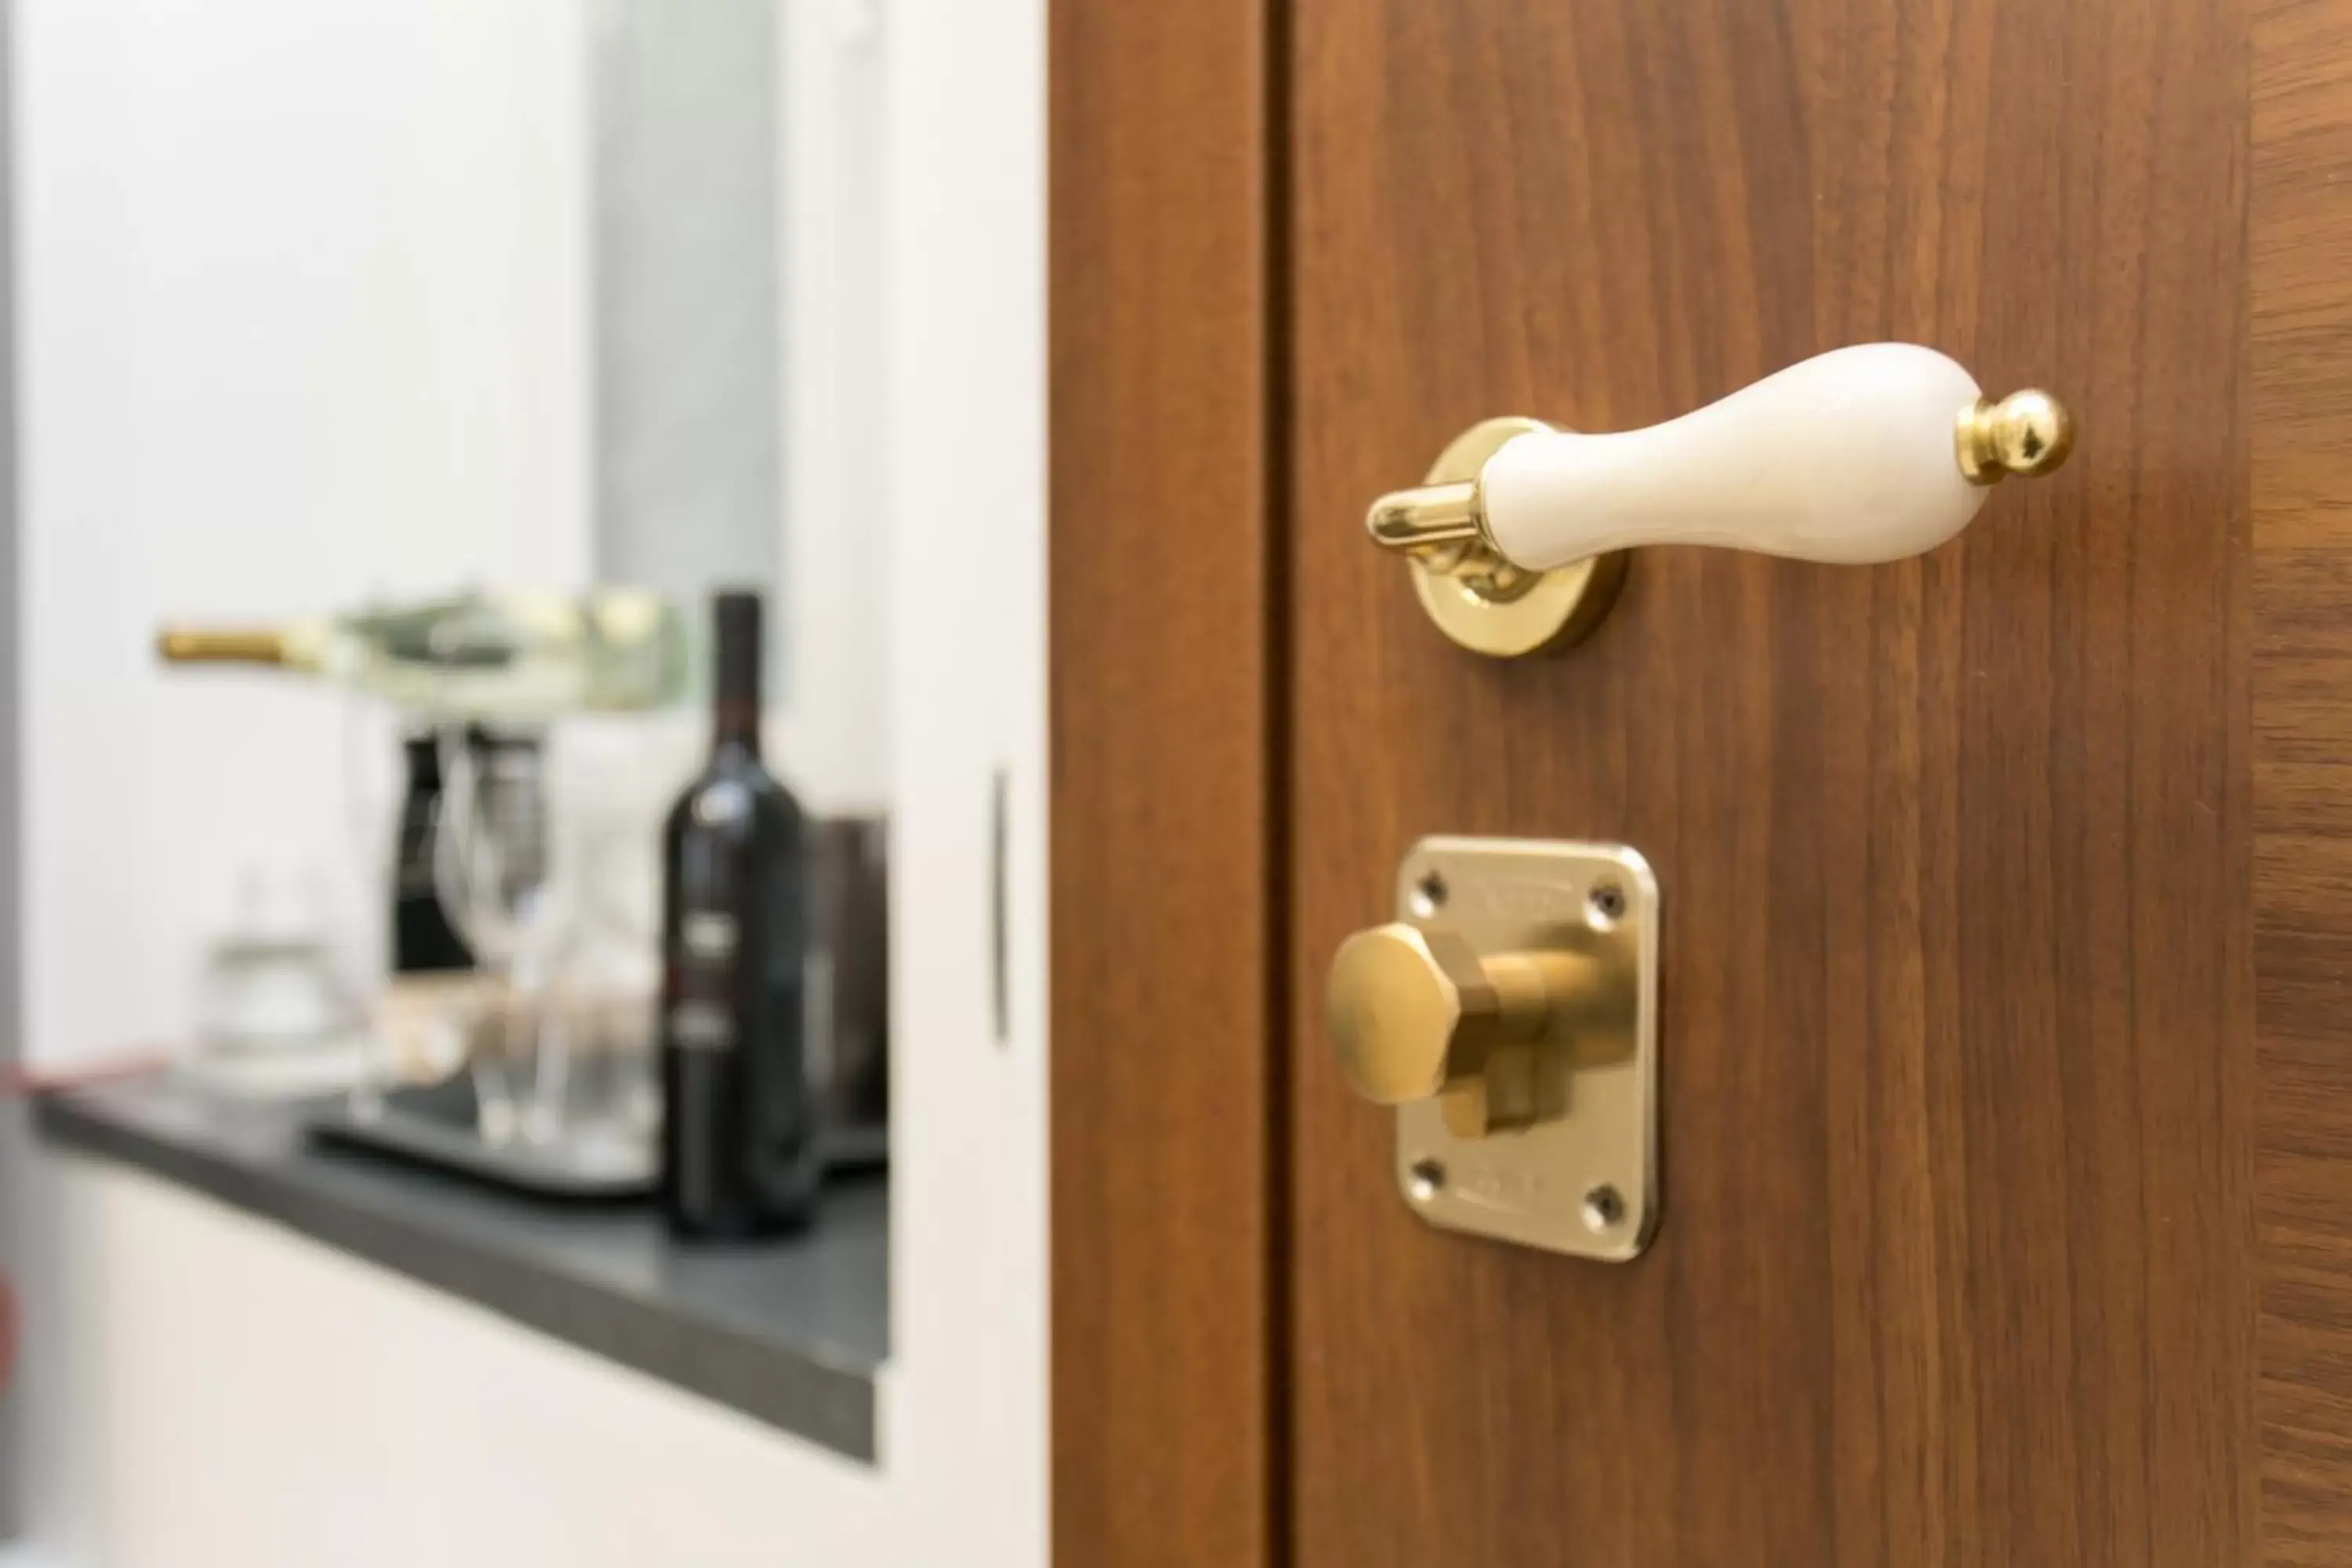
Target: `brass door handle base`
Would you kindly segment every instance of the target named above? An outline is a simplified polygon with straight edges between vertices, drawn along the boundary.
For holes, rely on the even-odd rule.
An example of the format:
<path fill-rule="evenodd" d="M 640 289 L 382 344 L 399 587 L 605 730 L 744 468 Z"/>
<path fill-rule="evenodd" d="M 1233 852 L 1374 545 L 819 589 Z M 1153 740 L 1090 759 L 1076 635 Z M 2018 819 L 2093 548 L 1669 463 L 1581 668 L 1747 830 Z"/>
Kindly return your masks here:
<path fill-rule="evenodd" d="M 1505 559 L 1486 538 L 1477 480 L 1488 459 L 1519 436 L 1549 431 L 1554 427 L 1532 417 L 1507 416 L 1484 421 L 1463 432 L 1440 453 L 1421 487 L 1380 497 L 1368 513 L 1367 529 L 1377 545 L 1407 556 L 1415 591 L 1425 614 L 1456 645 L 1490 657 L 1511 658 L 1572 647 L 1595 628 L 1615 602 L 1631 559 L 1628 552 L 1613 552 L 1548 572 L 1528 571 Z"/>

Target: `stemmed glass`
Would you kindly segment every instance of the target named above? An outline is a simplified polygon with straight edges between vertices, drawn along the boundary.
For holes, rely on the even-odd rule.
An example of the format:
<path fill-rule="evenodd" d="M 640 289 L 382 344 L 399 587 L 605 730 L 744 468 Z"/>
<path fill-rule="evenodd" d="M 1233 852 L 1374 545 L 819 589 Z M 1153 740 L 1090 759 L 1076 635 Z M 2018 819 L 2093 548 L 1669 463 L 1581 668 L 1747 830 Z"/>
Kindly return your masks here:
<path fill-rule="evenodd" d="M 658 963 L 662 819 L 681 777 L 689 776 L 699 734 L 666 718 L 589 716 L 566 727 L 556 772 L 556 816 L 566 824 L 567 938 L 561 985 L 572 1000 L 572 1060 L 568 1111 L 582 1161 L 649 1163 L 660 1111 L 653 1068 Z"/>
<path fill-rule="evenodd" d="M 547 737 L 542 731 L 445 725 L 437 732 L 442 765 L 442 790 L 435 836 L 434 882 L 444 909 L 495 986 L 492 1027 L 477 1041 L 471 1062 L 481 1136 L 496 1145 L 520 1136 L 543 1143 L 560 1137 L 571 1053 L 565 1017 L 553 1005 L 550 983 L 565 935 L 549 805 Z"/>

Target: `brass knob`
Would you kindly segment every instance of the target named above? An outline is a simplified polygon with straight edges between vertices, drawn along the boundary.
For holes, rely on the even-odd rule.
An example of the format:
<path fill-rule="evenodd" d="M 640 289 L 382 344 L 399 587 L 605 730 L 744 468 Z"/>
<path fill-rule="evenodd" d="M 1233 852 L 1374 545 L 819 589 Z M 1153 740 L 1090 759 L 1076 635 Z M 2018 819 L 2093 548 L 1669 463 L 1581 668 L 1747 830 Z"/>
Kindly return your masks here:
<path fill-rule="evenodd" d="M 1460 1137 L 1530 1125 L 1541 1113 L 1538 1048 L 1579 981 L 1581 961 L 1570 952 L 1479 954 L 1457 933 L 1395 922 L 1356 933 L 1341 945 L 1332 963 L 1327 995 L 1327 1018 L 1341 1070 L 1358 1092 L 1375 1103 L 1392 1105 L 1439 1097 L 1448 1125 Z"/>
<path fill-rule="evenodd" d="M 1972 484 L 1988 487 L 2010 474 L 2030 477 L 2047 473 L 2061 466 L 2074 447 L 2074 432 L 2071 415 L 2056 398 L 2041 389 L 2027 388 L 1996 402 L 1982 397 L 1960 415 L 1956 444 L 1962 475 Z"/>

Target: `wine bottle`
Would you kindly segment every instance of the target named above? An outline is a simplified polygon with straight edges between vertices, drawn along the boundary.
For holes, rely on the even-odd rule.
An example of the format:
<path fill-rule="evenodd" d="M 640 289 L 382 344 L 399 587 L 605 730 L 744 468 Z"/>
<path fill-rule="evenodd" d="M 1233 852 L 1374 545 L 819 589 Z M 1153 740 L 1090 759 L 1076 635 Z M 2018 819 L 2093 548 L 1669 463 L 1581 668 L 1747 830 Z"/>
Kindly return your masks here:
<path fill-rule="evenodd" d="M 714 596 L 716 672 L 714 739 L 708 766 L 679 798 L 665 824 L 661 1073 L 664 1106 L 660 1194 L 671 1227 L 690 1236 L 735 1237 L 790 1228 L 807 1219 L 822 1159 L 806 1068 L 803 986 L 808 943 L 808 853 L 804 818 L 795 800 L 763 766 L 760 745 L 760 598 L 749 592 L 723 592 Z"/>
<path fill-rule="evenodd" d="M 295 621 L 265 629 L 167 628 L 159 636 L 159 654 L 169 664 L 228 663 L 266 666 L 310 674 L 371 692 L 413 712 L 446 718 L 529 719 L 583 710 L 635 710 L 661 706 L 681 696 L 688 676 L 688 643 L 681 618 L 668 598 L 649 590 L 606 586 L 578 595 L 522 591 L 472 592 L 444 600 Z"/>

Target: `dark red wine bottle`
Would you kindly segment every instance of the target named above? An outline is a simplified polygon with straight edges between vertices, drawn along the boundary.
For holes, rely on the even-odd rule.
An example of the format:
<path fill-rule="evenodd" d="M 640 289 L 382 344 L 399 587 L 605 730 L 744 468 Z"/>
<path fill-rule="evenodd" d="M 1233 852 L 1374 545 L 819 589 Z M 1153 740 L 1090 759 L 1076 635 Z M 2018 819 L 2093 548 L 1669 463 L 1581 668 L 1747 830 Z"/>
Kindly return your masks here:
<path fill-rule="evenodd" d="M 723 592 L 714 595 L 716 697 L 714 739 L 709 764 L 677 801 L 665 826 L 664 980 L 660 1051 L 664 1109 L 660 1196 L 670 1226 L 684 1235 L 738 1237 L 792 1228 L 806 1221 L 814 1203 L 821 1156 L 805 1063 L 803 989 L 808 935 L 808 854 L 803 813 L 793 797 L 762 765 L 760 744 L 761 600 L 753 592 Z"/>

